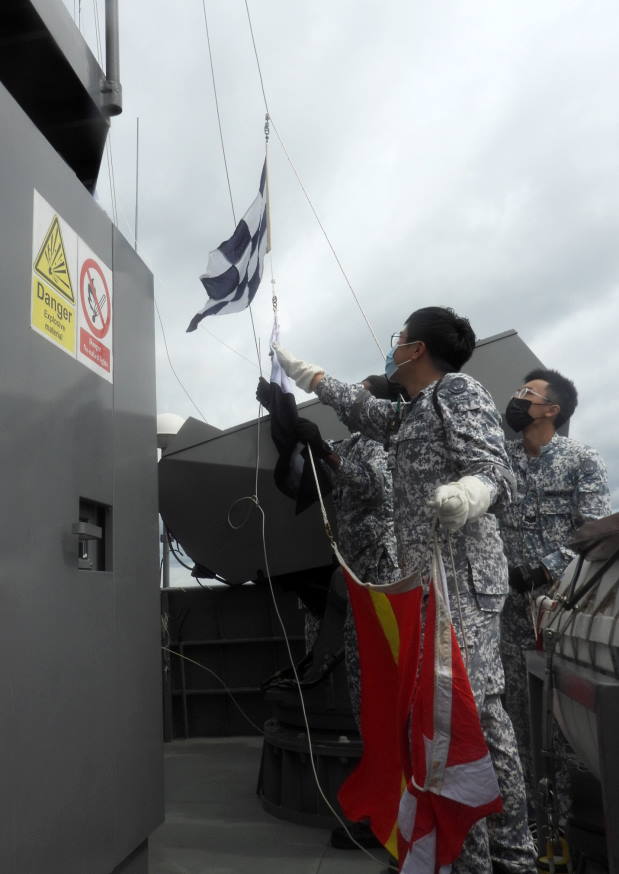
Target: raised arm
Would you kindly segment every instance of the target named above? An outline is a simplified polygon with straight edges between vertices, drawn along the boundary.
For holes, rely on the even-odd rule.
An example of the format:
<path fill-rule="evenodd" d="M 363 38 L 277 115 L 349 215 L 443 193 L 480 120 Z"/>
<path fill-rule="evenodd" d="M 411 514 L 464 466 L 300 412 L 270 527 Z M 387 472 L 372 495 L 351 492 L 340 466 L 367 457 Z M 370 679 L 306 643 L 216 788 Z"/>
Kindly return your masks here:
<path fill-rule="evenodd" d="M 396 407 L 389 401 L 376 399 L 359 384 L 347 384 L 327 375 L 321 367 L 296 358 L 280 346 L 275 343 L 273 347 L 284 371 L 301 388 L 309 393 L 314 391 L 322 402 L 332 407 L 343 422 L 353 431 L 359 431 L 371 439 L 384 443 L 392 431 L 396 427 L 398 416 Z"/>

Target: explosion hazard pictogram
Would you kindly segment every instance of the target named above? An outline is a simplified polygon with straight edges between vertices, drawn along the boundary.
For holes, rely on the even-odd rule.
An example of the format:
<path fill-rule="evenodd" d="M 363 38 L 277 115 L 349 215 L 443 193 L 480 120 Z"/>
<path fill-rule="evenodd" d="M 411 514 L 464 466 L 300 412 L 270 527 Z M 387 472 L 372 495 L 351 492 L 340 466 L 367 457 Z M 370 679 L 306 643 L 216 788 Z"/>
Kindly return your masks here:
<path fill-rule="evenodd" d="M 75 300 L 58 216 L 55 215 L 47 233 L 45 239 L 34 264 L 34 268 L 37 273 L 73 304 Z"/>

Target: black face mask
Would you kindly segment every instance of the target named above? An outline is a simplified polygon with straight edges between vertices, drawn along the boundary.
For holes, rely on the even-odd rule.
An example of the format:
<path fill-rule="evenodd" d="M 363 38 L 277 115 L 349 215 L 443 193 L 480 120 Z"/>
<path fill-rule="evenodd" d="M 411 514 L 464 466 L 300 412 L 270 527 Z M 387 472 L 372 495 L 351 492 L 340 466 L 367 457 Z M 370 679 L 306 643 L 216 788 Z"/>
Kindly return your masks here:
<path fill-rule="evenodd" d="M 506 409 L 505 416 L 507 423 L 515 432 L 520 432 L 535 420 L 528 412 L 531 403 L 528 399 L 512 398 L 509 402 Z"/>

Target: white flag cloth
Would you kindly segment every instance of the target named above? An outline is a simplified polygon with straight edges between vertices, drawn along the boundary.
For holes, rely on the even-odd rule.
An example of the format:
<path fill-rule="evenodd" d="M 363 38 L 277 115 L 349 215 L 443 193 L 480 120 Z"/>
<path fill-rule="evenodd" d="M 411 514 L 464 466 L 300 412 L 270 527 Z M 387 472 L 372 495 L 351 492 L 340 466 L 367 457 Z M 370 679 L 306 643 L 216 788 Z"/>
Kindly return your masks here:
<path fill-rule="evenodd" d="M 201 320 L 209 315 L 238 312 L 249 306 L 253 299 L 261 281 L 264 257 L 268 249 L 268 198 L 266 159 L 262 171 L 258 195 L 238 224 L 231 238 L 222 243 L 216 250 L 210 252 L 206 272 L 200 277 L 208 296 L 206 304 L 191 320 L 186 332 L 194 331 Z"/>

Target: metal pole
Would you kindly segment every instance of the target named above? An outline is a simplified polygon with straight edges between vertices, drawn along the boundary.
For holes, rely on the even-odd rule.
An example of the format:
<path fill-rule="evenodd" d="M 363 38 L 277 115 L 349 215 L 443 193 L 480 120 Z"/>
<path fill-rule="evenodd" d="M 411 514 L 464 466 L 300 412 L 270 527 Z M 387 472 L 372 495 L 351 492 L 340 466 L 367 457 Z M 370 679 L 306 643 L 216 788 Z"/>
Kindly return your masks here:
<path fill-rule="evenodd" d="M 103 111 L 110 116 L 119 115 L 122 111 L 122 88 L 120 83 L 119 62 L 119 27 L 118 0 L 106 0 L 106 18 L 105 22 L 106 44 L 106 79 L 102 89 L 103 99 Z"/>
<path fill-rule="evenodd" d="M 136 119 L 136 157 L 135 180 L 135 209 L 134 232 L 134 248 L 137 253 L 138 249 L 138 220 L 139 188 L 139 116 Z"/>

